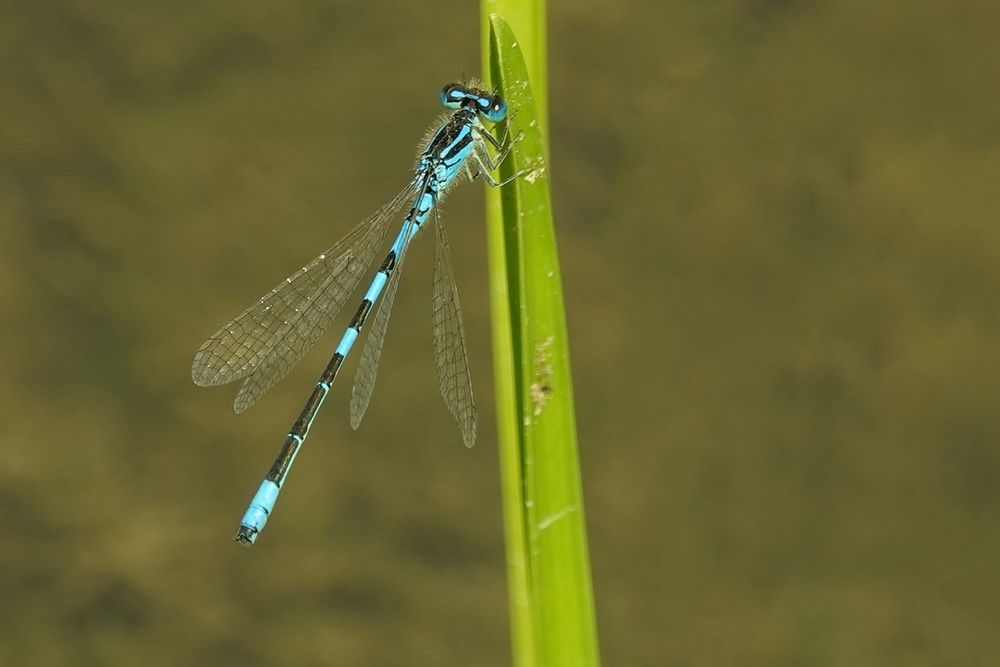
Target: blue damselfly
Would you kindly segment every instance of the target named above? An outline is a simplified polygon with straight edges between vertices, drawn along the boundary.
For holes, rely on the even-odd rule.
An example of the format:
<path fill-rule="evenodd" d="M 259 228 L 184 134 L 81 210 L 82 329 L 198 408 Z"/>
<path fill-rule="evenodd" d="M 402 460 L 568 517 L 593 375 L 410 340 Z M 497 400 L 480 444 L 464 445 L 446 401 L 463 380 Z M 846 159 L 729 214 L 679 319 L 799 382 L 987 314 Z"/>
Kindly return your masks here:
<path fill-rule="evenodd" d="M 507 104 L 502 98 L 470 84 L 450 84 L 441 89 L 441 103 L 452 111 L 431 128 L 411 179 L 395 197 L 358 225 L 343 238 L 208 338 L 194 355 L 192 380 L 202 387 L 243 380 L 233 406 L 237 415 L 247 409 L 288 373 L 329 326 L 356 287 L 384 241 L 391 219 L 405 204 L 411 204 L 396 237 L 328 363 L 247 510 L 234 539 L 246 545 L 252 545 L 265 524 L 290 469 L 331 386 L 373 308 L 384 293 L 364 348 L 355 380 L 350 409 L 352 427 L 358 427 L 371 397 L 384 336 L 406 251 L 433 212 L 436 242 L 432 304 L 435 357 L 441 391 L 448 408 L 458 423 L 466 446 L 472 446 L 476 437 L 476 414 L 457 290 L 452 272 L 448 238 L 436 205 L 461 174 L 472 180 L 481 175 L 490 186 L 498 187 L 519 176 L 520 172 L 501 182 L 490 175 L 506 157 L 514 140 L 495 138 L 482 122 L 498 123 L 507 116 Z"/>

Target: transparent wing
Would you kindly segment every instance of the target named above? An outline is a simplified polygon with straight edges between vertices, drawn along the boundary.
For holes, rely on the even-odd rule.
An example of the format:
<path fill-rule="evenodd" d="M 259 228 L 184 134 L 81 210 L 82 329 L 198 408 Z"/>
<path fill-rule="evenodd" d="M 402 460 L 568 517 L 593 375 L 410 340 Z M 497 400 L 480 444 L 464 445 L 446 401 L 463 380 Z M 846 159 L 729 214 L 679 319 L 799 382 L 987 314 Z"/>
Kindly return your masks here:
<path fill-rule="evenodd" d="M 387 327 L 407 250 L 412 240 L 412 236 L 409 241 L 403 244 L 400 254 L 386 286 L 384 294 L 378 308 L 370 331 L 366 339 L 358 369 L 355 376 L 350 407 L 351 426 L 355 429 L 359 427 L 372 395 L 382 348 Z"/>
<path fill-rule="evenodd" d="M 205 341 L 196 353 L 192 365 L 192 380 L 200 386 L 212 386 L 246 378 L 234 402 L 234 411 L 238 414 L 252 405 L 270 388 L 286 375 L 329 326 L 367 268 L 384 239 L 390 217 L 416 192 L 416 186 L 411 182 L 393 199 L 355 227 L 339 242 L 281 283 L 252 306 L 225 325 Z"/>
<path fill-rule="evenodd" d="M 434 355 L 442 395 L 449 410 L 461 429 L 465 446 L 472 447 L 476 439 L 477 417 L 458 293 L 451 266 L 450 249 L 445 226 L 436 215 L 435 228 L 436 242 L 432 304 Z"/>

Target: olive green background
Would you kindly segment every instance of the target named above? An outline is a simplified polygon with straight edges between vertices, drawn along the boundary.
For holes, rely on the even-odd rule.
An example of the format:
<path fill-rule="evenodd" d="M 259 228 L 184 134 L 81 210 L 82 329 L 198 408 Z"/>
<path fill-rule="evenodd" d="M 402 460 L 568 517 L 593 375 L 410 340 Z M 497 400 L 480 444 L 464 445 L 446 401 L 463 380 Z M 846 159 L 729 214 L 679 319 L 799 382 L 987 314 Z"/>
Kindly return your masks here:
<path fill-rule="evenodd" d="M 1000 652 L 1000 391 L 1000 56 L 1000 4 L 982 1 L 758 0 L 611 2 L 561 0 L 550 7 L 552 185 L 567 302 L 596 605 L 604 665 L 989 665 Z M 346 419 L 354 361 L 334 388 L 265 534 L 250 552 L 229 542 L 239 518 L 340 333 L 332 331 L 291 375 L 245 416 L 231 414 L 235 387 L 202 390 L 190 384 L 189 363 L 201 340 L 395 193 L 408 176 L 417 140 L 437 114 L 440 85 L 479 70 L 477 7 L 470 2 L 48 2 L 0 4 L 0 665 L 507 665 L 509 633 L 493 412 L 481 183 L 458 188 L 446 205 L 481 417 L 479 444 L 467 451 L 437 392 L 430 336 L 431 236 L 414 248 L 396 305 L 374 401 L 359 432 Z"/>

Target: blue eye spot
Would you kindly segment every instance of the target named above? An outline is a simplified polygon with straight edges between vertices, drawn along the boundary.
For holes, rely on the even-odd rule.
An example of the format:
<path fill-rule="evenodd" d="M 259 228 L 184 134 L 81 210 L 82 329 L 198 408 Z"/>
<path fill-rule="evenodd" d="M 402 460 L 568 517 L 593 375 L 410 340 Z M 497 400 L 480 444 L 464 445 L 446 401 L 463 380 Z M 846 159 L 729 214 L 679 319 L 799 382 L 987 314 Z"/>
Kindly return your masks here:
<path fill-rule="evenodd" d="M 441 104 L 447 108 L 458 109 L 465 96 L 464 89 L 458 84 L 453 83 L 447 85 L 442 88 L 440 95 Z"/>

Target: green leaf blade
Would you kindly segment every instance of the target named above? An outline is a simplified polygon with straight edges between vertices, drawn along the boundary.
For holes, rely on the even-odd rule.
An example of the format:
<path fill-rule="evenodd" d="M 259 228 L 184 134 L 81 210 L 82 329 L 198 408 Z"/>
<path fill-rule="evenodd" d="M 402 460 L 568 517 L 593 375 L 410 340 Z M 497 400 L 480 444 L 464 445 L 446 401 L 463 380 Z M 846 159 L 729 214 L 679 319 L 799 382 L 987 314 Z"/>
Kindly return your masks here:
<path fill-rule="evenodd" d="M 494 346 L 502 472 L 512 610 L 512 624 L 515 665 L 599 665 L 579 469 L 568 343 L 549 188 L 546 121 L 533 90 L 519 41 L 503 17 L 490 15 L 489 79 L 516 113 L 510 124 L 518 139 L 509 158 L 501 167 L 501 178 L 524 171 L 489 204 L 491 279 L 494 319 Z M 545 55 L 536 43 L 531 53 Z"/>

